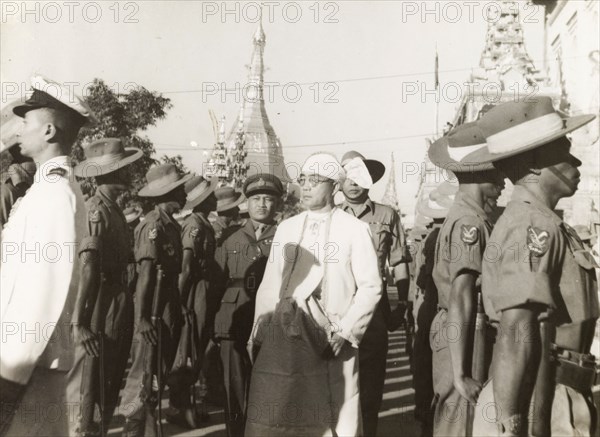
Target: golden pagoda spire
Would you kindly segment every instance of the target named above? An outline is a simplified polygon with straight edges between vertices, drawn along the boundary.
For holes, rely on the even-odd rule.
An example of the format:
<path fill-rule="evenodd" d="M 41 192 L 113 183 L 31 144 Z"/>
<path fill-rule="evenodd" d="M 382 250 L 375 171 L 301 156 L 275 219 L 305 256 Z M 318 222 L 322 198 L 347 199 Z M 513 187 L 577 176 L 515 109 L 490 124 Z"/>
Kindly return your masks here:
<path fill-rule="evenodd" d="M 239 114 L 229 133 L 226 141 L 228 150 L 236 148 L 236 138 L 238 143 L 240 130 L 243 132 L 245 141 L 244 149 L 247 153 L 246 162 L 248 166 L 248 176 L 262 172 L 273 174 L 284 181 L 290 181 L 285 165 L 280 142 L 271 125 L 266 111 L 263 91 L 264 81 L 264 63 L 263 59 L 266 42 L 266 36 L 263 28 L 262 15 L 253 37 L 253 50 L 250 64 L 248 66 L 248 73 L 247 82 L 242 93 L 242 100 Z"/>

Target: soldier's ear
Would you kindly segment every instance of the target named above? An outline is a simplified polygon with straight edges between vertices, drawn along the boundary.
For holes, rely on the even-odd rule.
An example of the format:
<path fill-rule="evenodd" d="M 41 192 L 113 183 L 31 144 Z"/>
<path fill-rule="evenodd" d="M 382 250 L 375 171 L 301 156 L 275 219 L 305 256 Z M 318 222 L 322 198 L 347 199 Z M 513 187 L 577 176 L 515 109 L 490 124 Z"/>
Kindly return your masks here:
<path fill-rule="evenodd" d="M 341 182 L 337 181 L 333 183 L 333 190 L 332 195 L 334 195 L 339 191 L 341 190 Z"/>
<path fill-rule="evenodd" d="M 42 128 L 44 131 L 44 136 L 47 142 L 54 142 L 51 140 L 54 140 L 57 135 L 57 130 L 56 126 L 52 123 L 45 123 Z"/>

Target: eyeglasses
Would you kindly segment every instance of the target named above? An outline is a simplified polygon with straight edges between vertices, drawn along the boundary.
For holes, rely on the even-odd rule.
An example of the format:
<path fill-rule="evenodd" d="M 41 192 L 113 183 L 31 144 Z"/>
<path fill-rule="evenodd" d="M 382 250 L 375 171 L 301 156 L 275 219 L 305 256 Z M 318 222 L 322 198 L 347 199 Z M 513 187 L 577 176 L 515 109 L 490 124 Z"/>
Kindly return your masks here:
<path fill-rule="evenodd" d="M 331 181 L 330 179 L 320 179 L 319 177 L 315 176 L 309 176 L 307 177 L 303 175 L 299 176 L 296 181 L 298 185 L 303 186 L 304 186 L 307 181 L 308 181 L 310 187 L 313 188 L 320 184 Z"/>

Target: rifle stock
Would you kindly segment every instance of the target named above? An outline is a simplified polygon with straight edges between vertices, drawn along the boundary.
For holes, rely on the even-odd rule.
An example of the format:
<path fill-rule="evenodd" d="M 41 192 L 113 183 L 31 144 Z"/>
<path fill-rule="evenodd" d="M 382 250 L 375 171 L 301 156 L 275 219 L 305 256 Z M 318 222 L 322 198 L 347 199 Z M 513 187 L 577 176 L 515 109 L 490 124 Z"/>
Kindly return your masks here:
<path fill-rule="evenodd" d="M 477 305 L 473 343 L 473 350 L 471 372 L 471 377 L 475 380 L 483 384 L 487 377 L 485 362 L 486 344 L 486 328 L 487 318 L 485 313 L 483 304 L 482 293 L 478 291 L 477 296 Z M 469 404 L 467 408 L 467 423 L 466 436 L 471 437 L 473 434 L 474 406 Z"/>
<path fill-rule="evenodd" d="M 486 347 L 486 333 L 487 317 L 485 313 L 483 303 L 482 294 L 480 291 L 477 295 L 477 311 L 475 323 L 472 369 L 472 378 L 483 384 L 487 378 L 487 375 L 485 363 Z"/>
<path fill-rule="evenodd" d="M 92 332 L 96 335 L 99 345 L 99 357 L 89 356 L 85 358 L 90 361 L 90 365 L 84 367 L 82 386 L 94 392 L 94 386 L 98 385 L 98 391 L 99 397 L 98 402 L 100 417 L 101 436 L 105 435 L 104 423 L 105 419 L 104 411 L 105 407 L 105 395 L 104 356 L 104 321 L 102 318 L 103 313 L 102 296 L 102 286 L 100 285 L 94 305 L 89 327 Z M 91 408 L 91 411 L 82 411 L 82 415 L 93 420 L 95 404 L 82 406 L 86 409 Z M 104 278 L 101 274 L 101 284 Z"/>
<path fill-rule="evenodd" d="M 549 315 L 539 322 L 541 349 L 540 359 L 534 391 L 534 416 L 532 419 L 532 435 L 536 437 L 542 437 L 551 435 L 551 414 L 555 388 L 555 375 L 556 369 L 552 353 L 552 343 L 555 339 L 556 332 L 556 328 L 554 324 L 550 319 Z"/>
<path fill-rule="evenodd" d="M 162 316 L 161 309 L 163 272 L 161 266 L 157 264 L 156 269 L 156 276 L 155 289 L 153 297 L 152 310 L 152 320 L 157 332 L 157 345 L 153 349 L 154 355 L 156 359 L 156 375 L 158 388 L 157 397 L 157 415 L 156 419 L 157 433 L 158 437 L 163 437 L 162 426 L 162 408 L 161 404 L 162 400 L 162 390 L 163 386 L 162 381 Z"/>

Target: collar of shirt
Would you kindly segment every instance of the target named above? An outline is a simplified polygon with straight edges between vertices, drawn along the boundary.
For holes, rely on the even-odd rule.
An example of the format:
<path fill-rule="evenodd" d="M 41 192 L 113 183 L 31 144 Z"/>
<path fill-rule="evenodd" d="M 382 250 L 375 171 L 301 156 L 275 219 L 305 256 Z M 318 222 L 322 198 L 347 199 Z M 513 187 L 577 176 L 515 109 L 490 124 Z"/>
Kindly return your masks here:
<path fill-rule="evenodd" d="M 212 226 L 210 222 L 204 213 L 196 212 L 195 211 L 196 216 L 206 225 L 210 227 L 212 230 Z"/>
<path fill-rule="evenodd" d="M 116 200 L 115 192 L 111 192 L 110 188 L 106 185 L 102 185 L 97 188 L 97 192 L 100 198 L 101 197 L 107 204 L 107 206 L 119 209 Z"/>
<path fill-rule="evenodd" d="M 70 157 L 63 155 L 61 156 L 53 157 L 45 162 L 39 166 L 35 174 L 34 178 L 34 182 L 38 181 L 39 182 L 53 182 L 56 180 L 45 178 L 51 170 L 58 168 L 62 168 L 67 171 L 67 176 L 70 176 L 72 173 L 72 165 Z"/>
<path fill-rule="evenodd" d="M 176 228 L 180 227 L 176 220 L 175 220 L 166 213 L 163 209 L 158 206 L 154 206 L 157 211 L 162 221 L 166 224 L 173 224 Z"/>
<path fill-rule="evenodd" d="M 342 204 L 342 210 L 346 212 L 350 212 L 352 214 L 356 217 L 360 217 L 369 212 L 374 213 L 374 204 L 370 198 L 367 198 L 365 202 L 362 205 L 356 204 L 357 208 L 355 210 L 352 205 L 352 204 L 345 200 Z"/>
<path fill-rule="evenodd" d="M 264 234 L 264 232 L 270 225 L 271 224 L 261 223 L 254 220 L 250 219 L 251 222 L 254 230 L 256 231 L 259 227 L 262 227 Z"/>
<path fill-rule="evenodd" d="M 478 204 L 472 197 L 467 194 L 460 191 L 456 193 L 454 205 L 463 205 L 472 210 L 483 219 L 491 224 L 491 221 L 487 213 Z"/>
<path fill-rule="evenodd" d="M 529 190 L 522 186 L 516 185 L 514 188 L 512 196 L 511 201 L 523 202 L 531 205 L 538 209 L 546 216 L 551 218 L 556 224 L 560 226 L 564 221 L 553 211 L 539 199 Z"/>

